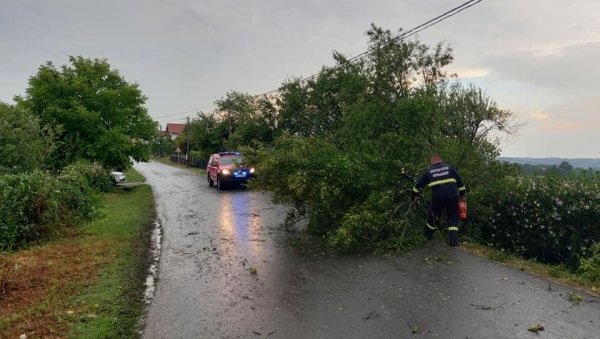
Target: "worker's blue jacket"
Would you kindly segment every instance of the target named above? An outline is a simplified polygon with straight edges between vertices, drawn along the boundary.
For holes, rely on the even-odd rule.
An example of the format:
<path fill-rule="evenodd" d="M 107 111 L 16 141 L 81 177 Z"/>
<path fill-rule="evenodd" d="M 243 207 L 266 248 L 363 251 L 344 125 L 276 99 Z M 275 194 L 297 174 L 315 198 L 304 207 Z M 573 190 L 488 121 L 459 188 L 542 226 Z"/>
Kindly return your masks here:
<path fill-rule="evenodd" d="M 432 195 L 433 199 L 444 199 L 457 198 L 459 195 L 459 191 L 467 191 L 460 177 L 456 171 L 452 166 L 440 162 L 430 166 L 426 172 L 420 177 L 413 189 L 414 193 L 420 193 L 426 186 L 432 188 Z"/>

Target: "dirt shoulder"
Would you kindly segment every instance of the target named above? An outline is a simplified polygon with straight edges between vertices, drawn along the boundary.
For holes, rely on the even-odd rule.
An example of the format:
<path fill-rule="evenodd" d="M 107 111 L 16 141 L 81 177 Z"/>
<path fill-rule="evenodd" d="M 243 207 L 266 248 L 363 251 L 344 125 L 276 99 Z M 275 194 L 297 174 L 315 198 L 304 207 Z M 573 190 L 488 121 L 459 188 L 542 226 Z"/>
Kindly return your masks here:
<path fill-rule="evenodd" d="M 154 205 L 150 186 L 143 185 L 127 190 L 119 188 L 103 196 L 104 206 L 100 218 L 54 241 L 17 252 L 0 254 L 0 338 L 16 338 L 24 334 L 28 337 L 60 338 L 85 334 L 90 337 L 133 337 L 137 332 L 136 327 L 144 307 L 142 297 L 147 266 L 147 251 L 154 214 Z"/>

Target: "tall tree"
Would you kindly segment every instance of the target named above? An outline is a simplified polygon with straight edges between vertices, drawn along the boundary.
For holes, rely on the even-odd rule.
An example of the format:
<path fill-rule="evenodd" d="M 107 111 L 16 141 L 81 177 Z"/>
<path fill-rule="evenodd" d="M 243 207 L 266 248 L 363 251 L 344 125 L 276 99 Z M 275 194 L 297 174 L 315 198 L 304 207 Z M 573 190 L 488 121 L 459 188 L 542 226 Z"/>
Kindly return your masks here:
<path fill-rule="evenodd" d="M 215 101 L 217 108 L 217 110 L 224 114 L 223 119 L 227 124 L 227 132 L 228 130 L 227 139 L 234 132 L 241 118 L 242 117 L 251 114 L 254 110 L 253 104 L 254 100 L 250 94 L 235 91 L 231 91 L 226 93 L 225 97 L 222 98 Z"/>
<path fill-rule="evenodd" d="M 150 117 L 144 105 L 147 98 L 142 94 L 137 83 L 128 83 L 117 70 L 111 68 L 106 59 L 91 59 L 80 56 L 69 57 L 70 65 L 56 68 L 52 62 L 48 62 L 40 67 L 36 75 L 32 76 L 24 98 L 15 98 L 19 103 L 40 119 L 41 123 L 62 130 L 58 137 L 60 145 L 52 155 L 50 161 L 50 168 L 59 169 L 79 158 L 97 161 L 109 168 L 121 168 L 129 166 L 131 157 L 138 162 L 148 160 L 150 153 L 149 141 L 155 136 L 156 124 Z"/>

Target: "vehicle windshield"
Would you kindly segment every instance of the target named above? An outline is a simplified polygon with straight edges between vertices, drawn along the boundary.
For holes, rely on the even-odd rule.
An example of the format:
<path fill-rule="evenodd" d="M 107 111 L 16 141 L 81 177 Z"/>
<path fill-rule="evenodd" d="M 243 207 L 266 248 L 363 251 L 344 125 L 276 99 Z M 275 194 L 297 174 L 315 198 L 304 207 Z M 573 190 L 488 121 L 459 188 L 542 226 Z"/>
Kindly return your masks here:
<path fill-rule="evenodd" d="M 237 155 L 232 155 L 230 156 L 221 156 L 220 161 L 220 165 L 228 165 L 232 164 L 237 165 L 241 164 L 243 160 L 241 156 Z"/>

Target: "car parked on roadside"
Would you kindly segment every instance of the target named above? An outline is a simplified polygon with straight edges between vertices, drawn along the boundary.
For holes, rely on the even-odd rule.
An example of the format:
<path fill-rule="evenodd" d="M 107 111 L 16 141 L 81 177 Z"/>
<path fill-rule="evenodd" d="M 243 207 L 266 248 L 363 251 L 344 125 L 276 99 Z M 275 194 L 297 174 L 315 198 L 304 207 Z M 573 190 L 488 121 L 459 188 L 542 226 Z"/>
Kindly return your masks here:
<path fill-rule="evenodd" d="M 211 155 L 208 161 L 207 170 L 207 181 L 210 187 L 215 185 L 221 190 L 230 185 L 239 185 L 247 183 L 247 181 L 255 175 L 255 168 L 245 164 L 242 155 L 238 152 L 219 152 Z"/>
<path fill-rule="evenodd" d="M 124 182 L 126 181 L 126 177 L 124 173 L 119 171 L 112 171 L 110 174 L 113 185 Z"/>

